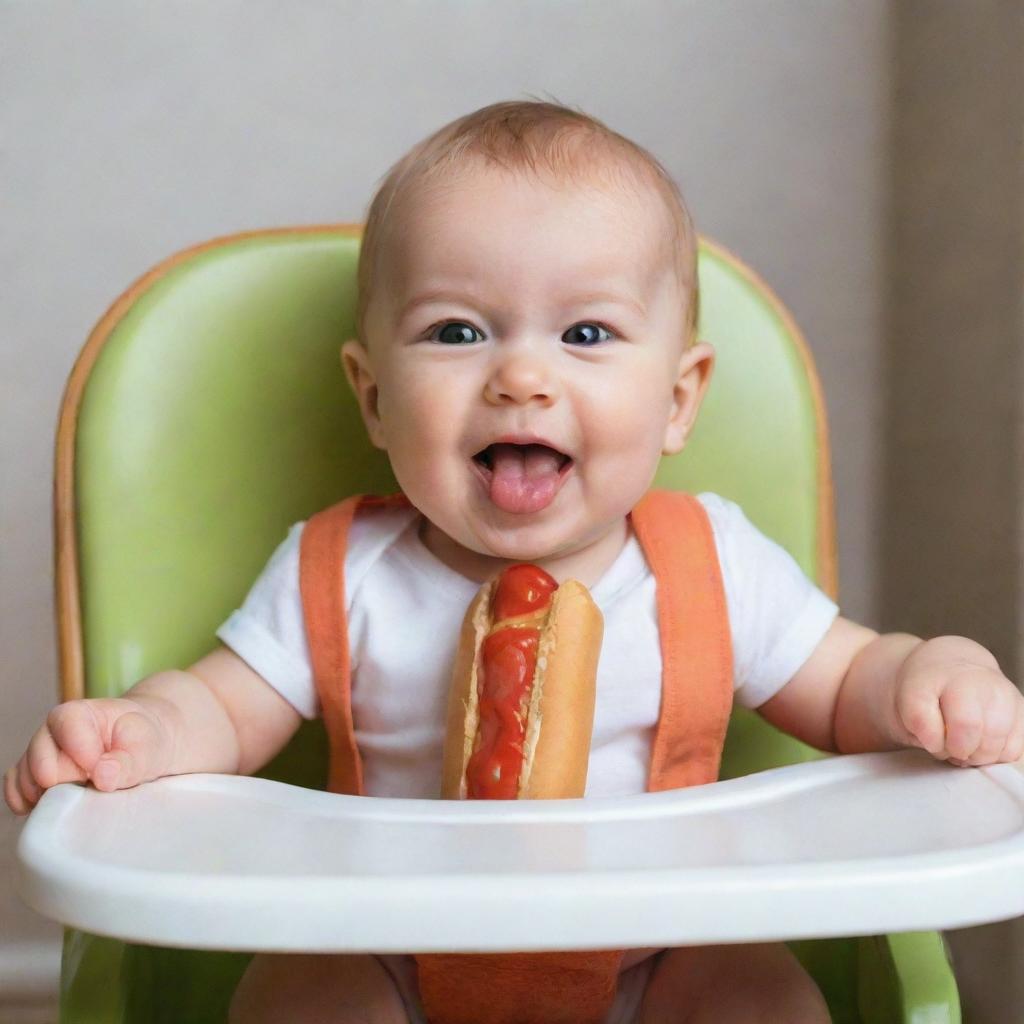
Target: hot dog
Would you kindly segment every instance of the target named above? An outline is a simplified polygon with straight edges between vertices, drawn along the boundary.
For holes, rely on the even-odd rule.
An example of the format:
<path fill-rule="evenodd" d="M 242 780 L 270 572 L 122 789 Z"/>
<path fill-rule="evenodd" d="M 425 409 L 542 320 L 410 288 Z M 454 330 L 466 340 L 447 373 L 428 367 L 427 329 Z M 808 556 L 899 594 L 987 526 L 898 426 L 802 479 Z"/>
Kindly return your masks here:
<path fill-rule="evenodd" d="M 468 609 L 463 622 L 449 698 L 441 796 L 456 799 L 546 799 L 584 796 L 595 703 L 597 665 L 603 633 L 603 617 L 586 588 L 575 579 L 559 584 L 540 567 L 523 563 L 507 567 L 498 577 L 484 585 Z"/>

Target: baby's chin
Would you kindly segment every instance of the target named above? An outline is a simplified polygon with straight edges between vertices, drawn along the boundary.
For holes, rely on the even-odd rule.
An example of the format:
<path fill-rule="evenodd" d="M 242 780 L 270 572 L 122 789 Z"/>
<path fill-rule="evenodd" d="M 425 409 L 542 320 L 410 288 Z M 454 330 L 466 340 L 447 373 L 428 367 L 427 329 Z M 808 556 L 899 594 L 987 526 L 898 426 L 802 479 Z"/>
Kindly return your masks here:
<path fill-rule="evenodd" d="M 480 557 L 509 562 L 537 562 L 558 557 L 571 552 L 571 545 L 560 544 L 542 535 L 544 531 L 534 528 L 524 528 L 512 534 L 507 531 L 484 534 L 468 539 L 461 545 Z"/>
<path fill-rule="evenodd" d="M 572 552 L 576 546 L 564 536 L 565 525 L 532 523 L 510 528 L 478 523 L 465 523 L 453 524 L 448 528 L 428 518 L 421 536 L 424 542 L 435 554 L 444 554 L 450 558 L 474 562 L 483 568 L 493 561 L 495 570 L 510 562 L 525 562 L 536 563 L 561 557 Z"/>
<path fill-rule="evenodd" d="M 573 531 L 563 518 L 558 523 L 525 525 L 518 529 L 481 532 L 466 545 L 483 558 L 493 559 L 497 562 L 544 564 L 560 561 L 584 551 L 594 543 L 595 537 L 588 533 L 584 535 L 578 530 Z"/>

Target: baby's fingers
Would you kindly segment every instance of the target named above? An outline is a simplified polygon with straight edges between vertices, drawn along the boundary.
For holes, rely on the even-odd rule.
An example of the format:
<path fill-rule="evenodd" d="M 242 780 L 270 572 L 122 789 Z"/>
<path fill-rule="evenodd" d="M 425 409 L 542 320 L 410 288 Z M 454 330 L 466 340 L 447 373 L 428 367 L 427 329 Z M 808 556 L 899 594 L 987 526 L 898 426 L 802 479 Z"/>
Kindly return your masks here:
<path fill-rule="evenodd" d="M 1018 711 L 1021 700 L 1019 692 L 1007 681 L 1002 684 L 994 686 L 984 693 L 982 698 L 983 726 L 980 738 L 976 747 L 965 760 L 968 764 L 974 766 L 990 765 L 1003 760 L 1003 752 L 1011 741 L 1015 730 L 1018 726 Z"/>
<path fill-rule="evenodd" d="M 49 712 L 45 725 L 57 747 L 84 772 L 86 777 L 106 748 L 104 740 L 105 719 L 95 706 L 94 702 L 86 700 L 75 700 L 58 705 Z"/>
<path fill-rule="evenodd" d="M 23 761 L 33 782 L 42 790 L 64 782 L 78 782 L 87 780 L 87 772 L 70 756 L 59 747 L 48 726 L 44 724 L 36 733 L 30 743 Z"/>
<path fill-rule="evenodd" d="M 15 766 L 6 773 L 4 783 L 4 798 L 11 810 L 18 814 L 27 814 L 39 800 L 45 790 L 60 783 L 85 780 L 86 774 L 74 761 L 58 748 L 48 728 L 45 724 L 34 735 L 26 752 Z"/>
<path fill-rule="evenodd" d="M 29 807 L 34 807 L 42 795 L 43 789 L 36 781 L 32 775 L 28 757 L 25 754 L 19 762 L 17 781 L 19 790 Z"/>
<path fill-rule="evenodd" d="M 1003 763 L 1020 761 L 1024 756 L 1024 712 L 1018 709 L 1014 726 L 1011 730 L 1004 747 L 996 760 Z"/>
<path fill-rule="evenodd" d="M 944 758 L 946 754 L 946 726 L 937 696 L 928 688 L 905 688 L 897 692 L 897 713 L 900 721 L 909 734 L 911 740 L 937 758 Z"/>
<path fill-rule="evenodd" d="M 157 774 L 152 763 L 157 743 L 156 731 L 151 720 L 139 712 L 128 712 L 118 717 L 113 726 L 109 750 L 101 756 L 92 770 L 91 779 L 96 788 L 103 791 L 111 791 L 131 787 L 154 778 Z"/>
<path fill-rule="evenodd" d="M 5 801 L 9 807 L 15 814 L 22 815 L 27 814 L 33 805 L 22 791 L 20 780 L 21 766 L 25 759 L 23 758 L 18 763 L 7 770 L 4 777 L 4 795 Z"/>
<path fill-rule="evenodd" d="M 986 707 L 977 690 L 972 687 L 950 686 L 941 695 L 940 704 L 946 725 L 946 755 L 954 764 L 966 765 L 982 744 L 986 734 Z M 1002 739 L 998 745 L 1001 749 Z"/>

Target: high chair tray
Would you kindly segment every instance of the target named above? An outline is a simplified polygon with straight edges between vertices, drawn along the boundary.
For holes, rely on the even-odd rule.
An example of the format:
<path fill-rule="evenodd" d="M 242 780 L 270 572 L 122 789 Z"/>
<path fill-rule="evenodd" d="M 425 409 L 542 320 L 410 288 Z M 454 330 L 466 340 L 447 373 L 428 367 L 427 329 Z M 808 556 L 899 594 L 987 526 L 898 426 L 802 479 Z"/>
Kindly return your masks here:
<path fill-rule="evenodd" d="M 248 777 L 201 775 L 171 777 L 111 795 L 78 785 L 61 785 L 46 793 L 22 830 L 18 853 L 20 890 L 28 903 L 45 915 L 86 931 L 149 944 L 215 949 L 348 952 L 549 950 L 697 944 L 949 928 L 1024 914 L 1024 771 L 1014 765 L 959 769 L 909 750 L 829 758 L 696 788 L 620 798 L 522 802 L 471 802 L 345 797 Z"/>

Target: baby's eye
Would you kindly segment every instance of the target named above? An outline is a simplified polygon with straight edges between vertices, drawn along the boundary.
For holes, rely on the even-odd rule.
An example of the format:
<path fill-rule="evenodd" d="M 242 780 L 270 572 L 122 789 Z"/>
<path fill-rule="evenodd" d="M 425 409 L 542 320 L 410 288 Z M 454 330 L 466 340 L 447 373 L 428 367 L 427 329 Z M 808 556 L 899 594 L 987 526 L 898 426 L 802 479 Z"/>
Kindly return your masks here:
<path fill-rule="evenodd" d="M 562 337 L 569 344 L 577 344 L 583 347 L 591 347 L 601 342 L 600 332 L 604 332 L 610 339 L 612 332 L 602 324 L 585 322 L 573 325 Z"/>
<path fill-rule="evenodd" d="M 434 340 L 436 333 L 436 340 L 447 345 L 460 345 L 471 344 L 476 340 L 472 335 L 481 333 L 477 329 L 466 323 L 458 321 L 447 321 L 435 325 L 427 330 L 426 340 Z"/>

